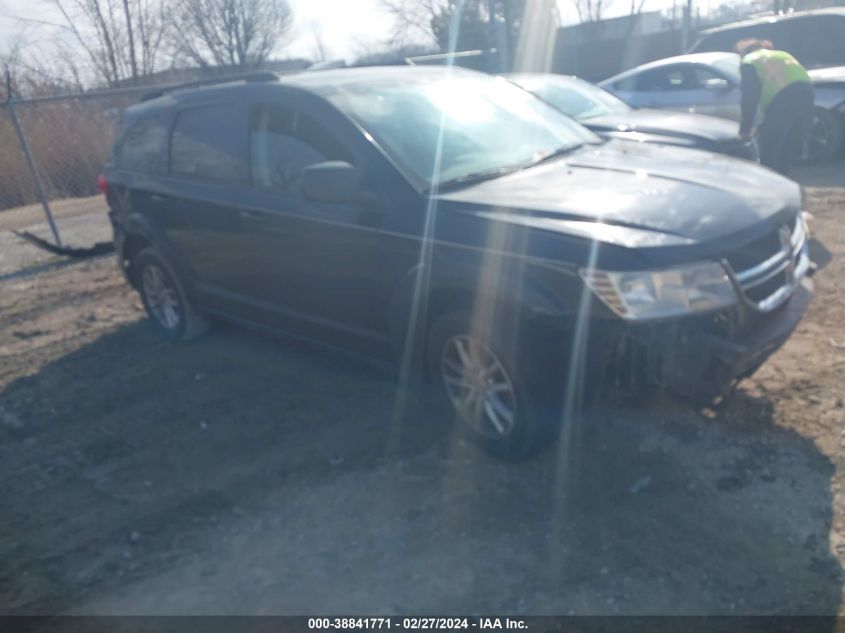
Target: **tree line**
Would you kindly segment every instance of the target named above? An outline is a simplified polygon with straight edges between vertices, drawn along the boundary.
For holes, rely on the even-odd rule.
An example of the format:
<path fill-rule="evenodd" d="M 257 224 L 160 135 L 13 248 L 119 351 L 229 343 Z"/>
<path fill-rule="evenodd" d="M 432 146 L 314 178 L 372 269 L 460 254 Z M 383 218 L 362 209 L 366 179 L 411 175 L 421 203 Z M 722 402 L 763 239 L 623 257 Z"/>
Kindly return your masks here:
<path fill-rule="evenodd" d="M 79 88 L 84 86 L 115 87 L 131 85 L 142 78 L 168 68 L 203 68 L 220 67 L 237 70 L 257 67 L 277 53 L 291 38 L 294 16 L 288 0 L 46 0 L 56 18 L 49 21 L 21 17 L 22 28 L 17 39 L 9 44 L 0 62 L 13 67 L 17 73 L 47 84 L 64 84 Z M 373 41 L 379 41 L 377 55 L 411 49 L 470 50 L 491 48 L 495 42 L 490 25 L 497 24 L 506 30 L 508 46 L 515 47 L 526 6 L 533 0 L 378 0 L 378 6 L 392 18 L 393 27 L 389 32 L 377 34 L 361 57 L 374 57 Z M 326 57 L 321 36 L 315 31 L 317 58 Z M 457 41 L 449 41 L 453 31 Z"/>
<path fill-rule="evenodd" d="M 288 0 L 44 0 L 56 18 L 48 21 L 22 17 L 20 33 L 0 54 L 0 63 L 11 67 L 20 75 L 56 90 L 56 85 L 80 88 L 84 86 L 113 87 L 130 85 L 161 70 L 172 68 L 223 68 L 235 70 L 257 67 L 273 56 L 291 39 L 295 19 Z M 392 58 L 409 50 L 463 51 L 493 48 L 504 44 L 512 60 L 528 16 L 535 23 L 559 24 L 558 3 L 554 0 L 377 0 L 377 6 L 392 19 L 393 28 L 361 43 L 360 62 Z M 580 22 L 601 22 L 612 0 L 565 0 Z M 736 0 L 719 4 L 713 16 L 747 13 L 749 8 L 772 0 Z M 315 61 L 322 61 L 328 56 L 318 25 L 312 25 Z M 641 13 L 647 3 L 643 0 L 628 0 L 630 16 Z M 787 3 L 776 0 L 775 6 Z"/>
<path fill-rule="evenodd" d="M 85 84 L 111 88 L 131 85 L 144 77 L 167 68 L 182 67 L 246 69 L 260 65 L 287 39 L 293 25 L 293 15 L 287 0 L 47 0 L 57 19 L 48 21 L 21 17 L 21 31 L 0 60 L 31 81 L 69 85 L 80 88 Z"/>

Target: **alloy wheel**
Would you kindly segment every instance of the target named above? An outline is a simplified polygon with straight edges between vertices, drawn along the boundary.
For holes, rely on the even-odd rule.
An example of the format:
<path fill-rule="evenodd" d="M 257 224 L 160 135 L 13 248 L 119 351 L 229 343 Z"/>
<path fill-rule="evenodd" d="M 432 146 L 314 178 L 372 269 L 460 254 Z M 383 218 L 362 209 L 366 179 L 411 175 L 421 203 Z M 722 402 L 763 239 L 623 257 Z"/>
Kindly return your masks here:
<path fill-rule="evenodd" d="M 153 264 L 149 264 L 144 269 L 142 275 L 142 282 L 145 299 L 150 312 L 159 324 L 168 330 L 174 330 L 179 326 L 181 319 L 180 305 L 177 290 L 160 266 Z"/>
<path fill-rule="evenodd" d="M 505 437 L 513 431 L 515 425 L 517 402 L 513 383 L 503 364 L 489 347 L 469 335 L 452 336 L 444 346 L 441 357 L 441 376 L 448 396 L 456 411 L 475 431 L 489 438 L 497 439 Z"/>
<path fill-rule="evenodd" d="M 831 141 L 831 131 L 826 121 L 819 116 L 815 116 L 812 123 L 809 134 L 805 142 L 804 153 L 804 159 L 811 162 L 824 155 Z"/>

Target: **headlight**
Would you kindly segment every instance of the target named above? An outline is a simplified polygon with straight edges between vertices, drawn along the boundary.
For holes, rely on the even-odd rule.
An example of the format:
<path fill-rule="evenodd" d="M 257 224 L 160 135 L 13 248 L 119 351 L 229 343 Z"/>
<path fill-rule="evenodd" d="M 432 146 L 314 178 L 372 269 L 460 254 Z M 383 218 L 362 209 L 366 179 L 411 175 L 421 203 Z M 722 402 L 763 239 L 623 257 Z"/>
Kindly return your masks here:
<path fill-rule="evenodd" d="M 592 269 L 580 269 L 581 277 L 591 290 L 614 312 L 625 319 L 637 320 L 663 318 L 719 309 L 733 304 L 738 300 L 734 289 L 723 267 L 716 262 L 701 262 L 673 268 L 653 271 L 615 272 Z"/>
<path fill-rule="evenodd" d="M 805 240 L 809 240 L 811 238 L 810 225 L 810 221 L 814 219 L 814 216 L 810 213 L 806 211 L 801 211 L 803 212 L 799 213 L 797 221 L 800 222 L 805 236 Z"/>

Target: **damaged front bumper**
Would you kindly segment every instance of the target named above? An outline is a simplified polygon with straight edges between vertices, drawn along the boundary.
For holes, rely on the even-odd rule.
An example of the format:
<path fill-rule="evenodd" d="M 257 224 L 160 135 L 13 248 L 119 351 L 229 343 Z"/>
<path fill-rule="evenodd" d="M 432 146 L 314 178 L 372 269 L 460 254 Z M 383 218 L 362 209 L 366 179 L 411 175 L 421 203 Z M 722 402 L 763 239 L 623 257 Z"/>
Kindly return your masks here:
<path fill-rule="evenodd" d="M 656 367 L 660 384 L 672 391 L 683 395 L 711 400 L 724 397 L 738 380 L 750 376 L 764 363 L 766 359 L 787 341 L 808 308 L 812 295 L 812 281 L 805 277 L 798 284 L 789 300 L 778 310 L 746 327 L 744 332 L 734 339 L 722 333 L 698 329 L 683 332 L 673 341 L 657 346 L 658 360 Z"/>

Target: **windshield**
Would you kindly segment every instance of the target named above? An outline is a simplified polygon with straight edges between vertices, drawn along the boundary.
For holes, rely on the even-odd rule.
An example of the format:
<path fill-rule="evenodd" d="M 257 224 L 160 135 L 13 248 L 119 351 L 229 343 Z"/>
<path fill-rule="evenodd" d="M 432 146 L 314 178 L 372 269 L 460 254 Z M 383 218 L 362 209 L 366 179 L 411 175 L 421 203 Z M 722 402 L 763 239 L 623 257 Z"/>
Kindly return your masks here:
<path fill-rule="evenodd" d="M 623 114 L 630 111 L 631 107 L 617 97 L 594 85 L 582 80 L 574 78 L 559 78 L 551 76 L 539 76 L 535 77 L 519 77 L 513 78 L 514 82 L 536 95 L 564 113 L 574 118 L 581 120 L 612 114 Z"/>
<path fill-rule="evenodd" d="M 516 169 L 535 163 L 549 155 L 575 148 L 585 143 L 600 142 L 592 133 L 504 79 L 466 73 L 415 78 L 413 82 L 360 81 L 333 87 L 327 97 L 333 104 L 355 120 L 372 135 L 405 173 L 424 186 L 433 186 L 436 182 L 460 179 L 476 174 Z M 440 143 L 440 160 L 435 161 Z"/>

